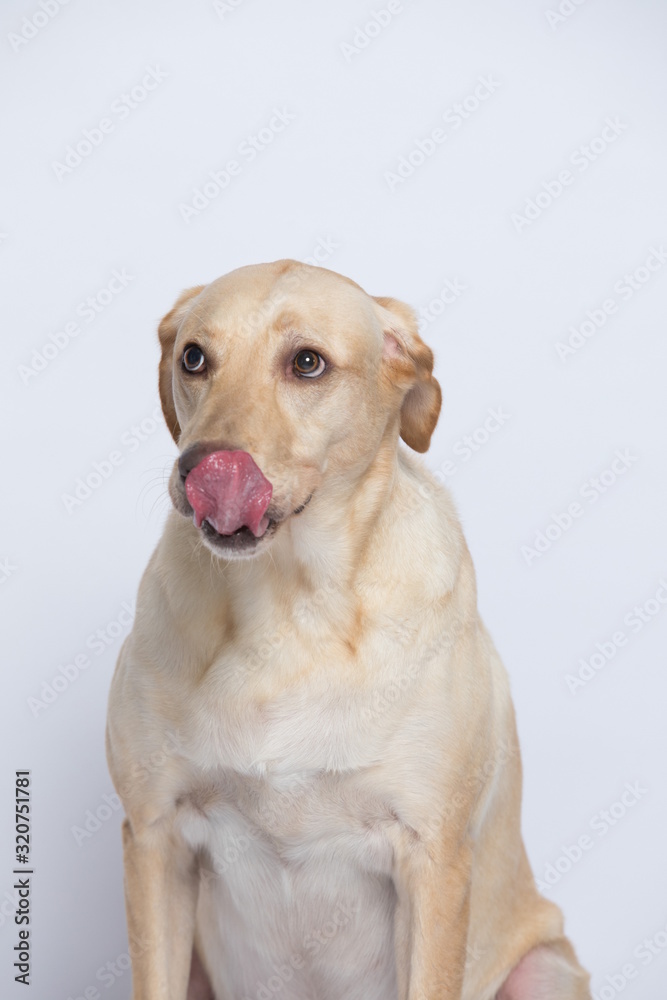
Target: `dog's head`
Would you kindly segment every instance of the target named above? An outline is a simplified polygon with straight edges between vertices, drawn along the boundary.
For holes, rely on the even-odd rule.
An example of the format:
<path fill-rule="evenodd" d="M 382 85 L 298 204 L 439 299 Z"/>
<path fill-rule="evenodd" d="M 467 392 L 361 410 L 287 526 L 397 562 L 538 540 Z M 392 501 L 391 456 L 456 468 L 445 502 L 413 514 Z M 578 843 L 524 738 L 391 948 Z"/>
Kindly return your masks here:
<path fill-rule="evenodd" d="M 390 298 L 372 298 L 352 281 L 333 272 L 291 261 L 240 268 L 208 285 L 186 290 L 158 327 L 162 353 L 159 369 L 160 396 L 167 425 L 181 451 L 170 480 L 170 494 L 177 510 L 197 523 L 208 546 L 225 557 L 246 556 L 260 551 L 285 521 L 299 515 L 314 495 L 330 490 L 345 493 L 370 465 L 383 443 L 396 447 L 398 433 L 413 450 L 426 451 L 440 411 L 440 387 L 432 375 L 433 354 L 418 336 L 416 318 L 410 307 Z"/>

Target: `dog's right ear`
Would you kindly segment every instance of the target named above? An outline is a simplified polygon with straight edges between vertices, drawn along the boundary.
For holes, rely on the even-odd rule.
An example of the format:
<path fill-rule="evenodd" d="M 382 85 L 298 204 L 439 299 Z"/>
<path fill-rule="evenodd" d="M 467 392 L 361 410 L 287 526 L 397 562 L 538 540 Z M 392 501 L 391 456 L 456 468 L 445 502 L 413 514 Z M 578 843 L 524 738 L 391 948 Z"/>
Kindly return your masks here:
<path fill-rule="evenodd" d="M 191 288 L 185 291 L 180 295 L 171 311 L 163 318 L 158 327 L 158 333 L 161 350 L 161 357 L 158 370 L 159 378 L 159 391 L 162 409 L 167 426 L 175 442 L 178 443 L 181 431 L 175 409 L 173 391 L 173 353 L 176 336 L 187 311 L 189 304 L 206 287 L 202 285 Z"/>

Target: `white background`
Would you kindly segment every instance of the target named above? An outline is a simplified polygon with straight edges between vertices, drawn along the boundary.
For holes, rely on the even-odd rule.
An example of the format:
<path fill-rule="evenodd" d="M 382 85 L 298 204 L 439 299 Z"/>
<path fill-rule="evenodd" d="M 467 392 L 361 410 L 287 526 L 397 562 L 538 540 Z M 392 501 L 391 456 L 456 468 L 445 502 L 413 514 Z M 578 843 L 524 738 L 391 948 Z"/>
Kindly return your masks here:
<path fill-rule="evenodd" d="M 105 701 L 120 642 L 122 604 L 131 602 L 168 508 L 164 482 L 176 451 L 162 423 L 151 418 L 156 404 L 157 323 L 182 289 L 248 263 L 311 256 L 321 241 L 335 244 L 326 263 L 377 295 L 391 295 L 426 309 L 450 280 L 466 288 L 422 327 L 436 354 L 444 408 L 426 463 L 447 475 L 477 566 L 481 610 L 511 675 L 525 766 L 524 830 L 535 872 L 565 911 L 567 929 L 601 999 L 658 1000 L 667 984 L 667 948 L 646 961 L 643 940 L 667 942 L 665 652 L 667 608 L 654 599 L 667 572 L 665 517 L 665 327 L 667 266 L 642 269 L 653 248 L 667 247 L 665 102 L 667 8 L 657 0 L 561 2 L 565 15 L 552 17 L 558 2 L 404 0 L 388 26 L 366 40 L 356 31 L 387 3 L 238 0 L 233 2 L 71 2 L 49 18 L 39 15 L 38 3 L 5 2 L 0 15 L 5 113 L 0 249 L 4 291 L 1 392 L 4 414 L 0 605 L 3 627 L 0 990 L 3 996 L 53 1000 L 129 997 L 130 972 L 103 970 L 126 952 L 118 810 L 83 841 L 75 836 L 112 790 L 104 758 Z M 34 774 L 33 986 L 13 984 L 13 771 L 28 766 Z M 240 174 L 189 223 L 179 209 L 231 158 L 241 163 Z M 58 179 L 56 163 L 106 116 L 115 127 L 79 164 Z M 268 126 L 276 108 L 295 117 L 251 163 L 238 152 L 245 138 Z M 565 680 L 621 629 L 628 641 L 573 693 Z M 124 269 L 133 280 L 88 324 L 76 308 Z M 576 500 L 583 513 L 539 556 L 521 552 Z M 447 138 L 403 181 L 386 177 L 437 127 Z M 592 503 L 580 490 L 611 465 L 618 448 L 633 456 L 626 471 Z M 84 501 L 67 509 L 65 499 L 115 450 L 123 460 Z M 556 351 L 609 298 L 618 308 L 564 360 Z M 167 77 L 124 117 L 110 109 L 141 82 L 150 66 Z M 37 708 L 63 667 L 86 651 L 91 663 L 49 703 Z M 618 803 L 627 783 L 639 783 L 640 797 L 602 833 L 600 813 Z M 49 339 L 78 317 L 81 332 L 37 370 Z M 618 136 L 581 165 L 608 117 L 620 123 Z M 590 846 L 570 868 L 563 852 L 586 834 Z M 508 415 L 495 433 L 478 429 L 498 406 Z M 481 76 L 495 82 L 486 101 L 472 99 Z M 645 622 L 633 627 L 625 617 L 649 601 Z M 101 628 L 109 641 L 98 654 L 86 643 Z M 476 433 L 476 449 L 466 461 L 462 439 Z M 573 180 L 559 192 L 554 180 L 566 168 Z M 541 191 L 532 223 L 519 219 Z M 467 119 L 446 112 L 467 99 Z M 624 982 L 618 971 L 629 962 L 637 974 Z"/>

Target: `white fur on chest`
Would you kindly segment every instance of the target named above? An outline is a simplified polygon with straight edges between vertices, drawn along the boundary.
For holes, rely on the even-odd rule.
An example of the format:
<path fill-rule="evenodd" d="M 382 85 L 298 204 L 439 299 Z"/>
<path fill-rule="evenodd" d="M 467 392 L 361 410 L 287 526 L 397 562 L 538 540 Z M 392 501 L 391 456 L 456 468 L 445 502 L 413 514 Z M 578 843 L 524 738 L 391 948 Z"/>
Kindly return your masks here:
<path fill-rule="evenodd" d="M 341 997 L 390 1000 L 396 991 L 393 946 L 394 891 L 391 879 L 392 851 L 388 829 L 396 820 L 355 778 L 320 774 L 276 780 L 220 772 L 219 778 L 202 785 L 180 804 L 179 825 L 186 839 L 202 853 L 202 872 L 197 927 L 203 953 L 221 1000 L 265 999 L 276 994 L 295 1000 L 327 1000 Z"/>

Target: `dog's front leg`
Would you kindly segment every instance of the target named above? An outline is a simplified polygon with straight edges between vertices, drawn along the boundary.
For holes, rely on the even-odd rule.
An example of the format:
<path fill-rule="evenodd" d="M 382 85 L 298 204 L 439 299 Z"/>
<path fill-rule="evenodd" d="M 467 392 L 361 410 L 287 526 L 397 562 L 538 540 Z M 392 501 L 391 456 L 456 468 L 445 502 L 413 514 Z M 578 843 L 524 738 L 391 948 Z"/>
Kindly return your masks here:
<path fill-rule="evenodd" d="M 158 825 L 134 829 L 127 818 L 123 824 L 123 835 L 126 907 L 133 980 L 132 1000 L 185 1000 L 187 991 L 193 945 L 198 886 L 197 862 L 191 850 L 166 826 Z"/>
<path fill-rule="evenodd" d="M 421 839 L 412 832 L 403 834 L 395 854 L 394 883 L 397 895 L 395 922 L 395 943 L 399 1000 L 460 1000 L 464 976 L 469 917 L 471 851 L 468 844 L 434 843 Z"/>

